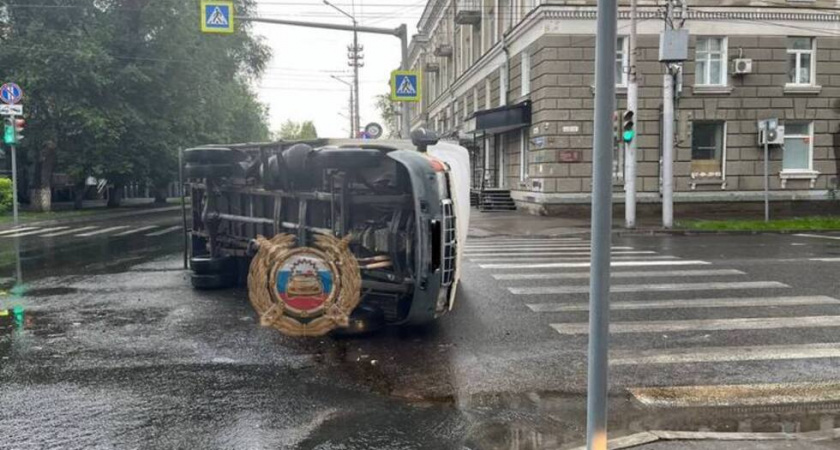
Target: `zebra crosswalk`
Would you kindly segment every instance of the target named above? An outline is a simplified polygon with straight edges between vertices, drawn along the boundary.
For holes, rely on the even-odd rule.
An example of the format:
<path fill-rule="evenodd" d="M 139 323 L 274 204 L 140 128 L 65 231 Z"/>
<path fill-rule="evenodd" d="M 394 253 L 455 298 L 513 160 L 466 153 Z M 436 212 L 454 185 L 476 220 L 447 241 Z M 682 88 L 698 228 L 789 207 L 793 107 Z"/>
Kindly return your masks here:
<path fill-rule="evenodd" d="M 170 234 L 183 229 L 181 225 L 170 226 L 164 225 L 153 225 L 139 226 L 125 225 L 103 226 L 87 225 L 85 226 L 50 226 L 46 227 L 28 226 L 19 227 L 8 230 L 0 231 L 0 239 L 8 239 L 25 237 L 34 238 L 41 238 L 70 237 L 85 238 L 105 236 L 119 237 L 133 235 L 142 235 L 148 237 L 156 237 Z"/>
<path fill-rule="evenodd" d="M 623 244 L 612 247 L 611 276 L 611 312 L 610 333 L 618 344 L 610 353 L 610 366 L 626 374 L 628 391 L 643 403 L 673 405 L 687 403 L 702 405 L 704 400 L 699 397 L 716 385 L 733 387 L 732 380 L 727 379 L 729 372 L 718 373 L 712 368 L 697 373 L 716 373 L 710 382 L 659 390 L 647 385 L 643 372 L 656 368 L 678 374 L 687 369 L 679 365 L 714 364 L 790 364 L 794 361 L 840 359 L 840 336 L 832 331 L 840 329 L 840 299 L 827 295 L 794 295 L 793 286 L 746 270 L 718 266 L 724 264 L 698 259 L 688 259 Z M 589 241 L 582 238 L 474 240 L 466 244 L 463 255 L 467 264 L 486 272 L 498 283 L 499 295 L 518 303 L 539 325 L 550 329 L 566 348 L 577 345 L 584 349 L 589 330 L 588 317 Z M 784 398 L 769 382 L 740 386 L 772 402 L 769 392 Z M 805 258 L 811 264 L 838 262 L 840 258 Z M 698 398 L 667 398 L 680 393 Z M 786 339 L 791 333 L 798 333 L 796 339 Z M 774 339 L 766 339 L 766 333 L 773 333 Z M 683 379 L 675 375 L 676 385 Z M 774 379 L 772 370 L 766 378 Z M 780 374 L 777 379 L 789 382 Z"/>

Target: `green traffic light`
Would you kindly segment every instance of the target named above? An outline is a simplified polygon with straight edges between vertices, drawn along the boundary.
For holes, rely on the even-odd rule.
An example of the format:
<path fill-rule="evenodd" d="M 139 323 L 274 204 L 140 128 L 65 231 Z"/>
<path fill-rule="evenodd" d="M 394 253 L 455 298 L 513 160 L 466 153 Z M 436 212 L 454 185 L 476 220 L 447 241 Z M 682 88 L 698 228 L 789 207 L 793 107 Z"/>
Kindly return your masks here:
<path fill-rule="evenodd" d="M 4 128 L 4 143 L 8 145 L 14 145 L 16 142 L 15 136 L 14 127 L 8 124 L 6 124 Z"/>
<path fill-rule="evenodd" d="M 623 132 L 623 140 L 626 142 L 631 142 L 635 135 L 635 131 L 633 130 L 627 130 Z"/>

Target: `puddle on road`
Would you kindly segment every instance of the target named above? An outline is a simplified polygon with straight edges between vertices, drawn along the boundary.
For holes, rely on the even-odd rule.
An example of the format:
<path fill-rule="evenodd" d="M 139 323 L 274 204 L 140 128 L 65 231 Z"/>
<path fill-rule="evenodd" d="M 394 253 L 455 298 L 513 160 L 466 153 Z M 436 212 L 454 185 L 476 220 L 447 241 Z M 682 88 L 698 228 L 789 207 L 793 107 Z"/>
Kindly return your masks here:
<path fill-rule="evenodd" d="M 586 399 L 584 395 L 533 392 L 522 394 L 496 394 L 480 395 L 458 400 L 458 409 L 473 422 L 464 440 L 465 449 L 505 449 L 528 450 L 570 448 L 584 444 L 586 427 Z M 650 430 L 721 432 L 789 433 L 828 432 L 840 425 L 840 403 L 783 405 L 749 408 L 647 408 L 628 398 L 611 398 L 609 408 L 610 421 L 608 428 L 611 439 Z"/>

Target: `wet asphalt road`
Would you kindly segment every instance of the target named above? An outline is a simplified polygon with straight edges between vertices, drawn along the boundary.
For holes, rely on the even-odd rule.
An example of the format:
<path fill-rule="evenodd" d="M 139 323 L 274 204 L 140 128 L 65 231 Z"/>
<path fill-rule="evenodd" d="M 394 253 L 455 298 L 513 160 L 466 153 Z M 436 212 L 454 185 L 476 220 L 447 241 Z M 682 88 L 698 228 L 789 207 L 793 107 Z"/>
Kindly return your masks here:
<path fill-rule="evenodd" d="M 367 337 L 292 339 L 258 326 L 243 289 L 194 292 L 181 265 L 181 236 L 178 232 L 155 237 L 99 235 L 86 238 L 69 235 L 46 241 L 35 236 L 21 237 L 23 289 L 0 296 L 0 309 L 17 303 L 27 308 L 26 325 L 0 327 L 0 449 L 97 448 L 516 449 L 556 448 L 580 441 L 585 429 L 585 335 L 561 336 L 550 324 L 585 323 L 586 312 L 534 313 L 526 304 L 553 302 L 554 294 L 524 297 L 512 294 L 510 287 L 557 286 L 552 280 L 507 282 L 495 276 L 530 273 L 533 269 L 488 269 L 477 255 L 464 262 L 463 283 L 454 312 L 424 328 L 388 329 Z M 647 408 L 629 394 L 629 388 L 723 384 L 829 382 L 840 379 L 838 358 L 817 359 L 618 366 L 611 369 L 612 436 L 653 428 L 697 430 L 810 431 L 835 420 L 836 404 L 807 405 L 796 408 Z M 739 281 L 780 283 L 785 286 L 761 289 L 761 296 L 837 296 L 840 292 L 837 277 L 840 262 L 818 262 L 811 259 L 840 257 L 840 240 L 769 235 L 767 236 L 619 237 L 613 244 L 685 260 L 703 260 L 710 268 L 742 271 Z M 631 352 L 640 348 L 664 351 L 695 347 L 786 345 L 836 341 L 837 327 L 707 332 L 699 331 L 620 335 L 612 339 L 613 350 Z M 613 312 L 613 321 L 687 320 L 840 315 L 835 305 L 798 306 Z M 612 300 L 625 302 L 665 300 L 694 295 L 711 299 L 711 294 L 647 292 L 617 293 Z M 177 216 L 144 218 L 143 226 L 177 224 Z M 734 289 L 717 297 L 755 297 L 754 292 Z M 2 275 L 15 277 L 15 264 L 4 258 Z M 586 293 L 570 293 L 565 301 L 586 302 Z M 708 276 L 702 283 L 730 282 L 728 277 Z M 5 256 L 14 239 L 0 239 Z"/>

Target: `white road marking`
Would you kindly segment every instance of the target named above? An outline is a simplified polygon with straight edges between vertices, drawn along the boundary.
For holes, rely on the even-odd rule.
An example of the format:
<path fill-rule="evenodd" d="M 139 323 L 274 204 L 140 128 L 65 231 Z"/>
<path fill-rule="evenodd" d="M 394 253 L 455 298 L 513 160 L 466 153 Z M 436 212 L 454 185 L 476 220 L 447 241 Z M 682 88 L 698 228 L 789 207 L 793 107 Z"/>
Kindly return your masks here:
<path fill-rule="evenodd" d="M 4 236 L 9 238 L 18 237 L 22 237 L 42 233 L 61 230 L 66 229 L 71 227 L 67 226 L 61 226 L 59 227 L 54 227 L 41 229 L 37 229 Z"/>
<path fill-rule="evenodd" d="M 807 234 L 794 234 L 794 236 L 799 237 L 816 238 L 823 239 L 840 240 L 840 236 L 829 236 L 825 235 Z"/>
<path fill-rule="evenodd" d="M 590 268 L 590 262 L 557 262 L 553 263 L 523 263 L 501 264 L 480 264 L 479 267 L 483 269 L 546 269 L 569 268 Z M 710 262 L 697 260 L 649 261 L 611 261 L 611 267 L 637 267 L 670 266 L 703 265 L 710 265 Z"/>
<path fill-rule="evenodd" d="M 591 253 L 587 251 L 583 251 L 579 252 L 554 252 L 546 253 L 542 252 L 538 253 L 520 253 L 516 254 L 496 253 L 467 253 L 466 256 L 472 257 L 477 257 L 500 256 L 508 258 L 526 258 L 530 259 L 539 258 L 548 258 L 556 256 L 560 257 L 571 256 L 590 256 Z M 611 255 L 652 255 L 657 253 L 654 251 L 623 250 L 611 251 Z"/>
<path fill-rule="evenodd" d="M 623 351 L 613 353 L 610 358 L 610 365 L 678 364 L 683 363 L 708 362 L 724 362 L 770 360 L 783 360 L 833 358 L 840 358 L 840 345 L 833 343 L 813 343 L 798 345 L 779 345 L 757 346 L 727 347 L 703 347 L 688 349 L 661 349 L 637 351 Z"/>
<path fill-rule="evenodd" d="M 659 278 L 682 277 L 705 276 L 717 276 L 744 275 L 745 273 L 739 270 L 731 269 L 721 269 L 717 270 L 677 270 L 655 271 L 634 271 L 612 272 L 610 278 Z M 492 276 L 497 280 L 503 281 L 528 280 L 576 279 L 590 279 L 590 272 L 575 272 L 569 273 L 561 272 L 559 273 L 527 273 L 497 274 Z"/>
<path fill-rule="evenodd" d="M 557 252 L 590 251 L 590 247 L 539 247 L 517 248 L 510 248 L 488 247 L 486 248 L 476 249 L 468 248 L 463 251 L 467 254 L 478 253 L 492 251 L 495 253 L 516 253 Z M 633 247 L 626 247 L 628 246 L 618 247 L 613 246 L 611 250 L 633 250 Z"/>
<path fill-rule="evenodd" d="M 115 235 L 116 236 L 124 236 L 142 232 L 157 228 L 159 226 L 155 225 L 154 225 L 142 227 L 139 228 L 122 232 Z"/>
<path fill-rule="evenodd" d="M 749 281 L 747 282 L 726 282 L 690 283 L 644 284 L 622 285 L 610 285 L 610 293 L 617 293 L 656 292 L 687 291 L 723 290 L 736 289 L 755 289 L 788 288 L 789 286 L 783 283 L 772 281 Z M 591 288 L 587 286 L 547 286 L 525 287 L 511 287 L 507 289 L 514 295 L 572 294 L 579 293 L 588 293 Z"/>
<path fill-rule="evenodd" d="M 591 256 L 544 256 L 522 257 L 517 257 L 500 255 L 499 257 L 493 258 L 486 257 L 474 258 L 470 258 L 470 262 L 481 263 L 506 262 L 523 262 L 544 263 L 557 262 L 580 261 L 589 261 Z M 665 255 L 653 255 L 649 256 L 643 255 L 612 255 L 611 260 L 616 261 L 620 261 L 637 259 L 641 257 L 651 261 L 658 260 L 678 260 L 679 258 L 675 256 Z"/>
<path fill-rule="evenodd" d="M 177 225 L 159 231 L 147 234 L 145 236 L 149 237 L 160 236 L 164 234 L 166 234 L 176 230 L 182 229 L 182 225 Z"/>
<path fill-rule="evenodd" d="M 800 328 L 813 328 L 840 327 L 840 315 L 834 316 L 781 317 L 767 318 L 751 318 L 717 319 L 635 322 L 613 322 L 610 326 L 610 333 L 622 334 L 627 333 L 653 333 L 697 331 L 757 330 Z M 587 334 L 589 330 L 589 323 L 553 323 L 552 327 L 562 335 L 576 335 Z"/>
<path fill-rule="evenodd" d="M 732 385 L 686 386 L 646 387 L 630 388 L 629 390 L 637 400 L 646 406 L 661 407 L 717 407 L 754 406 L 784 404 L 802 404 L 840 401 L 840 382 L 806 382 L 804 383 L 783 383 Z"/>
<path fill-rule="evenodd" d="M 0 236 L 4 235 L 17 233 L 25 231 L 38 229 L 40 227 L 17 227 L 19 228 L 15 228 L 8 230 L 0 232 Z"/>
<path fill-rule="evenodd" d="M 824 262 L 840 262 L 840 258 L 836 257 L 832 258 L 812 258 L 808 259 L 811 261 Z"/>
<path fill-rule="evenodd" d="M 798 297 L 776 297 L 730 298 L 686 299 L 646 301 L 631 301 L 613 302 L 609 305 L 611 310 L 667 309 L 718 308 L 790 306 L 819 305 L 840 305 L 840 300 L 825 296 L 802 296 Z M 588 303 L 542 303 L 526 305 L 534 312 L 568 312 L 589 311 Z"/>
<path fill-rule="evenodd" d="M 106 233 L 123 229 L 130 227 L 128 226 L 116 226 L 94 231 L 84 233 L 75 235 L 78 237 L 88 237 L 92 236 Z"/>
<path fill-rule="evenodd" d="M 495 245 L 501 243 L 518 243 L 525 242 L 525 243 L 532 242 L 536 243 L 545 242 L 559 242 L 582 241 L 584 240 L 581 238 L 521 238 L 499 239 L 487 238 L 489 239 L 473 239 L 468 242 L 475 244 L 482 244 Z"/>
<path fill-rule="evenodd" d="M 532 245 L 524 246 L 506 246 L 500 245 L 498 246 L 482 246 L 478 247 L 474 246 L 465 246 L 462 248 L 466 251 L 477 251 L 477 252 L 490 250 L 521 251 L 544 250 L 569 250 L 571 251 L 575 249 L 590 250 L 592 246 L 586 245 L 548 245 L 536 246 Z"/>
<path fill-rule="evenodd" d="M 84 227 L 73 229 L 66 230 L 53 233 L 45 234 L 39 236 L 43 237 L 53 237 L 71 234 L 73 233 L 99 228 L 96 226 L 88 226 Z"/>

